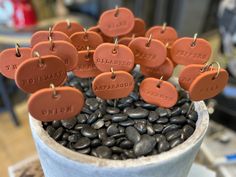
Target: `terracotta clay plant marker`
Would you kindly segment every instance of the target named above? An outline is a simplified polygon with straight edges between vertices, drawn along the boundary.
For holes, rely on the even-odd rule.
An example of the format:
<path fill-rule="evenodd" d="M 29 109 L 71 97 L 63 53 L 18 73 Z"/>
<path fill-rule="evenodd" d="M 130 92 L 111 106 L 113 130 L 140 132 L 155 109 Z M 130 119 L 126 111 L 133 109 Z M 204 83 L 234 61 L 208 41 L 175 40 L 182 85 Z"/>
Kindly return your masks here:
<path fill-rule="evenodd" d="M 135 18 L 134 26 L 131 32 L 124 36 L 128 37 L 132 37 L 134 35 L 137 37 L 145 36 L 146 28 L 146 24 L 144 20 L 140 18 Z"/>
<path fill-rule="evenodd" d="M 79 22 L 72 22 L 69 20 L 65 20 L 67 21 L 61 21 L 57 23 L 54 25 L 52 30 L 55 31 L 60 31 L 64 33 L 69 37 L 76 32 L 83 31 L 83 26 L 78 23 Z"/>
<path fill-rule="evenodd" d="M 135 64 L 139 64 L 146 67 L 157 67 L 163 64 L 165 61 L 167 54 L 166 48 L 165 47 L 163 43 L 157 40 L 153 39 L 152 40 L 152 35 L 150 35 L 149 38 L 143 37 L 139 37 L 132 40 L 129 44 L 129 48 L 133 51 L 135 59 Z"/>
<path fill-rule="evenodd" d="M 43 88 L 47 88 L 50 83 L 52 83 L 56 86 L 60 86 L 61 85 L 65 82 L 67 77 L 65 64 L 64 63 L 59 57 L 52 55 L 40 56 L 38 52 L 35 52 L 35 56 L 37 57 L 31 58 L 30 58 L 21 63 L 16 72 L 16 76 L 15 78 L 17 86 L 24 91 L 28 93 L 33 93 Z"/>
<path fill-rule="evenodd" d="M 153 37 L 153 39 L 155 39 L 159 40 L 165 44 L 168 43 L 171 45 L 176 39 L 177 41 L 178 35 L 175 29 L 169 26 L 168 27 L 166 23 L 162 23 L 164 24 L 161 26 L 156 26 L 152 27 L 147 31 L 145 35 L 146 37 L 150 36 L 151 33 Z"/>
<path fill-rule="evenodd" d="M 111 70 L 111 72 L 105 72 L 95 77 L 95 78 L 92 83 L 92 87 L 95 95 L 100 98 L 105 99 L 116 99 L 126 97 L 133 91 L 134 87 L 134 82 L 135 82 L 132 75 L 127 72 L 123 71 L 114 71 L 112 67 Z"/>
<path fill-rule="evenodd" d="M 102 44 L 97 47 L 95 51 L 93 59 L 96 66 L 100 71 L 105 72 L 109 72 L 112 67 L 115 71 L 121 70 L 126 71 L 128 72 L 132 70 L 134 66 L 134 57 L 133 53 L 130 49 L 130 48 L 124 45 L 122 45 L 118 44 L 118 40 L 116 37 L 115 44 L 105 43 Z"/>
<path fill-rule="evenodd" d="M 16 44 L 15 49 L 14 48 L 8 49 L 5 50 L 0 53 L 0 73 L 6 77 L 10 79 L 15 79 L 15 73 L 19 65 L 26 60 L 31 57 L 31 48 L 22 48 L 18 45 L 20 44 Z"/>
<path fill-rule="evenodd" d="M 198 101 L 208 99 L 213 97 L 220 93 L 224 88 L 226 85 L 228 81 L 228 75 L 227 71 L 218 67 L 218 69 L 217 70 L 213 70 L 207 71 L 197 76 L 191 84 L 189 88 L 189 96 L 192 101 Z"/>
<path fill-rule="evenodd" d="M 87 47 L 87 51 L 79 51 L 78 54 L 78 64 L 76 68 L 76 69 L 73 70 L 73 72 L 77 77 L 84 78 L 91 78 L 96 76 L 102 72 L 95 66 L 93 59 L 94 51 L 89 49 L 91 48 Z"/>
<path fill-rule="evenodd" d="M 144 76 L 148 77 L 161 78 L 161 76 L 163 76 L 163 80 L 167 80 L 172 76 L 174 68 L 174 66 L 172 62 L 169 58 L 166 58 L 166 60 L 161 66 L 154 68 L 147 67 L 143 66 L 141 66 L 141 72 Z"/>
<path fill-rule="evenodd" d="M 167 56 L 172 62 L 175 68 L 177 65 L 172 59 L 171 54 L 171 45 L 168 43 L 166 43 L 165 46 L 167 50 Z"/>
<path fill-rule="evenodd" d="M 107 36 L 112 37 L 116 37 L 125 35 L 131 32 L 134 26 L 135 22 L 133 13 L 128 9 L 126 8 L 120 8 L 116 7 L 115 9 L 104 11 L 100 17 L 98 25 L 102 32 Z"/>
<path fill-rule="evenodd" d="M 161 76 L 161 78 L 160 79 L 152 78 L 147 78 L 142 81 L 140 85 L 139 91 L 141 96 L 143 100 L 151 104 L 155 104 L 154 105 L 166 108 L 169 108 L 175 105 L 178 99 L 178 93 L 174 85 L 166 81 L 163 81 Z"/>
<path fill-rule="evenodd" d="M 82 93 L 77 89 L 71 87 L 67 87 L 67 86 L 55 88 L 54 84 L 50 84 L 50 88 L 45 88 L 40 90 L 36 92 L 31 95 L 28 101 L 28 109 L 30 113 L 34 118 L 39 120 L 42 121 L 47 122 L 55 120 L 69 119 L 79 114 L 84 104 L 84 98 Z"/>
<path fill-rule="evenodd" d="M 83 32 L 77 32 L 72 35 L 71 34 L 70 40 L 71 38 L 72 43 L 76 48 L 79 51 L 86 50 L 87 46 L 89 46 L 92 50 L 96 49 L 97 46 L 103 43 L 103 39 L 98 33 L 91 31 L 87 31 L 85 28 Z"/>
<path fill-rule="evenodd" d="M 50 26 L 49 31 L 38 31 L 33 34 L 31 38 L 31 47 L 33 47 L 38 43 L 44 41 L 49 41 L 50 39 L 50 38 L 54 41 L 59 40 L 66 41 L 71 43 L 71 41 L 68 36 L 64 33 L 59 31 L 52 31 L 52 29 Z"/>
<path fill-rule="evenodd" d="M 67 71 L 71 71 L 77 67 L 78 63 L 78 53 L 76 49 L 71 43 L 64 41 L 55 41 L 49 40 L 51 41 L 47 41 L 41 42 L 37 44 L 32 48 L 32 53 L 32 57 L 35 51 L 39 52 L 41 56 L 48 55 L 54 55 L 59 57 L 63 61 L 66 66 Z"/>
<path fill-rule="evenodd" d="M 129 44 L 134 38 L 135 40 L 135 34 L 133 34 L 132 37 L 123 37 L 120 39 L 119 40 L 119 44 L 120 44 L 124 45 L 129 46 Z"/>
<path fill-rule="evenodd" d="M 202 64 L 206 63 L 209 59 L 211 55 L 212 51 L 211 47 L 209 43 L 209 42 L 204 39 L 200 38 L 197 38 L 197 34 L 195 34 L 193 38 L 186 37 L 180 38 L 173 43 L 171 49 L 171 57 L 174 62 L 178 64 L 184 65 L 195 64 Z"/>
<path fill-rule="evenodd" d="M 113 41 L 113 37 L 109 37 L 107 36 L 103 33 L 102 32 L 99 27 L 98 25 L 91 27 L 87 30 L 89 31 L 93 31 L 97 33 L 102 37 L 104 42 L 107 42 L 112 43 Z"/>

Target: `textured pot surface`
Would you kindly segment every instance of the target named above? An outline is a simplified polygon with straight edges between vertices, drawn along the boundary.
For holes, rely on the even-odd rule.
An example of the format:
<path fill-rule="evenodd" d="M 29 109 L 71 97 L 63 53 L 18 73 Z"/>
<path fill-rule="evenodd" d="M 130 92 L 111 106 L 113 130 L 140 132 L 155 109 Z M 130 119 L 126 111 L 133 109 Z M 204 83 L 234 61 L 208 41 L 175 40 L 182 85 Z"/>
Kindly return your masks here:
<path fill-rule="evenodd" d="M 209 116 L 205 105 L 203 101 L 195 103 L 195 109 L 198 113 L 198 118 L 196 130 L 192 136 L 184 142 L 171 150 L 160 154 L 136 159 L 122 160 L 114 160 L 100 159 L 95 157 L 77 153 L 65 148 L 53 140 L 44 130 L 40 121 L 38 121 L 30 116 L 30 123 L 34 140 L 35 142 L 45 177 L 107 177 L 178 177 L 187 177 L 188 173 L 197 153 L 199 149 L 207 129 L 209 121 Z"/>

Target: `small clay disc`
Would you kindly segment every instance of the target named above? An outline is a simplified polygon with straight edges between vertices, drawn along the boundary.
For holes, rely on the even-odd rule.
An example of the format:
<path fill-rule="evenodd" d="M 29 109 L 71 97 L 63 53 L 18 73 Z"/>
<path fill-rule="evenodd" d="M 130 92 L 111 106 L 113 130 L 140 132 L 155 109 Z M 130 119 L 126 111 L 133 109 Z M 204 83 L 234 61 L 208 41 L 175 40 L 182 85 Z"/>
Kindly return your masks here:
<path fill-rule="evenodd" d="M 198 38 L 196 40 L 194 44 L 194 38 L 185 37 L 184 38 L 180 38 L 174 42 L 171 48 L 171 57 L 174 62 L 178 64 L 184 65 L 195 64 L 202 64 L 206 63 L 209 59 L 211 55 L 212 51 L 211 47 L 208 41 L 204 40 L 206 39 Z"/>
<path fill-rule="evenodd" d="M 97 46 L 103 43 L 103 39 L 102 38 L 98 33 L 91 31 L 87 31 L 85 32 L 77 32 L 73 34 L 70 38 L 72 42 L 72 44 L 76 47 L 77 51 L 87 50 L 86 49 L 88 46 L 92 50 L 96 49 Z"/>
<path fill-rule="evenodd" d="M 208 99 L 213 97 L 219 94 L 224 88 L 227 85 L 228 81 L 228 74 L 226 70 L 222 69 L 221 68 L 217 77 L 217 70 L 207 71 L 197 76 L 191 84 L 189 90 L 189 95 L 191 100 L 194 101 L 198 101 Z"/>
<path fill-rule="evenodd" d="M 28 101 L 28 109 L 30 113 L 34 118 L 39 120 L 42 121 L 47 122 L 55 120 L 69 119 L 72 118 L 78 114 L 81 110 L 84 104 L 84 98 L 82 93 L 77 89 L 69 87 L 59 87 L 54 90 L 51 88 L 45 88 L 38 91 L 31 95 Z"/>
<path fill-rule="evenodd" d="M 178 97 L 178 93 L 176 89 L 171 83 L 154 78 L 146 78 L 141 82 L 139 90 L 140 94 L 144 101 L 145 101 L 151 104 L 162 107 L 169 108 L 175 105 L 177 101 Z"/>
<path fill-rule="evenodd" d="M 49 41 L 45 41 L 37 44 L 32 48 L 32 52 L 31 55 L 33 56 L 35 51 L 39 52 L 39 53 L 41 56 L 46 55 L 53 55 L 57 56 L 64 61 L 67 71 L 71 71 L 76 68 L 76 67 L 78 64 L 78 53 L 76 49 L 71 43 L 64 41 L 55 41 L 51 42 Z"/>
<path fill-rule="evenodd" d="M 165 61 L 167 55 L 167 51 L 163 43 L 157 40 L 153 39 L 148 43 L 148 38 L 143 37 L 139 37 L 134 39 L 129 43 L 129 48 L 133 51 L 135 59 L 135 63 L 138 64 L 142 65 L 146 67 L 157 67 L 163 64 Z"/>
<path fill-rule="evenodd" d="M 59 22 L 54 25 L 52 30 L 55 31 L 60 31 L 64 33 L 69 37 L 76 32 L 83 31 L 83 26 L 77 22 L 61 21 Z"/>
<path fill-rule="evenodd" d="M 127 72 L 123 71 L 115 71 L 114 73 L 110 72 L 106 72 L 99 75 L 93 80 L 92 85 L 93 90 L 95 95 L 103 99 L 116 99 L 126 97 L 133 91 L 134 87 L 134 80 L 132 75 Z"/>
<path fill-rule="evenodd" d="M 109 37 L 107 36 L 103 33 L 102 32 L 99 27 L 98 25 L 91 27 L 87 30 L 89 31 L 93 31 L 97 33 L 102 37 L 104 42 L 107 42 L 112 43 L 114 41 L 113 37 Z"/>
<path fill-rule="evenodd" d="M 116 9 L 108 10 L 102 13 L 99 20 L 99 27 L 104 34 L 111 37 L 115 37 L 125 35 L 129 33 L 133 29 L 135 22 L 133 13 L 128 9 L 126 8 L 118 8 Z"/>
<path fill-rule="evenodd" d="M 59 86 L 65 82 L 67 76 L 66 73 L 66 68 L 64 63 L 59 57 L 51 55 L 46 55 L 48 56 L 41 56 L 39 60 L 39 58 L 30 58 L 21 63 L 18 68 L 16 72 L 15 78 L 17 86 L 24 91 L 28 93 L 33 93 L 43 88 L 47 88 L 50 84 L 54 84 L 55 86 Z"/>
<path fill-rule="evenodd" d="M 109 72 L 112 67 L 114 70 L 115 71 L 121 70 L 126 71 L 128 72 L 132 70 L 134 66 L 134 56 L 132 51 L 127 46 L 118 44 L 116 47 L 114 44 L 108 43 L 103 43 L 96 48 L 94 55 L 94 62 L 96 66 L 100 71 L 105 72 Z"/>
<path fill-rule="evenodd" d="M 38 31 L 34 33 L 31 38 L 31 47 L 33 47 L 38 43 L 44 41 L 49 41 L 49 31 Z M 68 36 L 64 33 L 59 31 L 52 31 L 51 34 L 51 39 L 54 41 L 59 40 L 66 41 L 71 43 L 71 41 Z"/>
<path fill-rule="evenodd" d="M 1 52 L 0 55 L 0 72 L 6 77 L 10 79 L 15 79 L 15 73 L 19 65 L 24 61 L 31 57 L 31 48 L 19 48 L 19 56 L 16 52 L 16 49 L 14 48 L 10 48 L 12 49 L 7 49 Z"/>
<path fill-rule="evenodd" d="M 94 77 L 101 73 L 101 72 L 95 65 L 93 60 L 94 50 L 90 50 L 89 52 L 85 51 L 82 51 L 78 52 L 78 66 L 73 71 L 74 74 L 78 77 L 83 78 L 87 78 Z"/>

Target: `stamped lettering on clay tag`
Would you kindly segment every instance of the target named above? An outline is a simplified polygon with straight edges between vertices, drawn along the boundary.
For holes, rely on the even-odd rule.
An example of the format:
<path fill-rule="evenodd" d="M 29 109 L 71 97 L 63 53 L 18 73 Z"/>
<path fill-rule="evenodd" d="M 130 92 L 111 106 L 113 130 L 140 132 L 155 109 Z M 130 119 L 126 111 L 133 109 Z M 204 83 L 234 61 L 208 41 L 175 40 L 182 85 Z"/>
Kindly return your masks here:
<path fill-rule="evenodd" d="M 28 109 L 31 115 L 36 119 L 46 122 L 56 120 L 68 119 L 72 118 L 78 114 L 81 110 L 84 104 L 84 98 L 82 93 L 78 90 L 77 89 L 65 86 L 66 87 L 59 87 L 55 88 L 53 84 L 51 84 L 51 88 L 45 88 L 38 91 L 31 95 L 28 101 Z"/>

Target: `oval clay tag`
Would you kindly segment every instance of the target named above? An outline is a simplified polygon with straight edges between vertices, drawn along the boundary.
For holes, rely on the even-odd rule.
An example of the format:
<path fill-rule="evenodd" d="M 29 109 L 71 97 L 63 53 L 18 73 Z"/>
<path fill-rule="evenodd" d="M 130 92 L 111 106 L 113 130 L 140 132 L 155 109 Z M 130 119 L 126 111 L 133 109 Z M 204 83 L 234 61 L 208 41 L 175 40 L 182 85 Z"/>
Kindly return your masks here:
<path fill-rule="evenodd" d="M 104 34 L 111 37 L 116 37 L 128 34 L 133 29 L 134 25 L 134 16 L 132 12 L 129 9 L 125 8 L 115 8 L 117 9 L 108 10 L 102 13 L 99 20 L 99 27 Z"/>
<path fill-rule="evenodd" d="M 126 71 L 128 72 L 132 70 L 134 66 L 134 56 L 132 51 L 127 46 L 118 44 L 116 47 L 114 44 L 108 43 L 103 43 L 96 48 L 93 59 L 96 66 L 100 71 L 105 72 L 109 72 L 112 67 L 115 71 L 121 70 Z"/>
<path fill-rule="evenodd" d="M 161 78 L 163 75 L 163 80 L 167 80 L 172 76 L 174 68 L 174 66 L 172 62 L 169 58 L 166 58 L 166 61 L 161 66 L 154 68 L 152 68 L 141 66 L 141 72 L 144 76 L 148 77 Z"/>
<path fill-rule="evenodd" d="M 33 47 L 38 43 L 44 41 L 49 41 L 49 31 L 40 31 L 36 32 L 32 35 L 31 40 L 31 47 Z M 71 41 L 68 36 L 64 33 L 59 31 L 52 31 L 51 34 L 51 39 L 54 41 L 59 40 L 66 41 L 71 43 Z"/>
<path fill-rule="evenodd" d="M 53 55 L 57 56 L 63 61 L 66 66 L 67 71 L 71 71 L 76 68 L 76 67 L 78 64 L 78 53 L 76 49 L 72 44 L 65 41 L 55 41 L 51 42 L 49 41 L 45 41 L 37 44 L 32 48 L 32 54 L 31 52 L 32 57 L 34 53 L 36 50 L 41 56 L 46 55 Z"/>
<path fill-rule="evenodd" d="M 121 40 L 120 38 L 118 43 L 123 45 L 128 46 L 129 44 L 133 39 L 132 37 L 122 37 Z"/>
<path fill-rule="evenodd" d="M 55 85 L 55 86 L 59 86 L 65 82 L 67 76 L 65 64 L 63 62 L 59 57 L 51 55 L 46 55 L 48 56 L 41 56 L 40 59 L 36 57 L 37 58 L 31 58 L 21 63 L 16 72 L 16 83 L 19 88 L 28 93 L 32 93 L 38 90 L 43 88 L 47 88 L 51 83 Z"/>
<path fill-rule="evenodd" d="M 103 99 L 114 99 L 126 97 L 133 91 L 134 87 L 134 80 L 132 75 L 127 72 L 123 71 L 115 71 L 114 73 L 110 72 L 106 72 L 99 75 L 93 80 L 92 85 L 93 90 L 95 95 Z"/>
<path fill-rule="evenodd" d="M 55 31 L 60 31 L 64 33 L 69 37 L 76 32 L 83 31 L 83 26 L 81 25 L 77 22 L 63 21 L 61 21 L 59 22 L 54 25 L 52 30 Z"/>
<path fill-rule="evenodd" d="M 135 59 L 135 63 L 138 64 L 142 65 L 146 67 L 157 67 L 163 64 L 165 61 L 167 55 L 167 51 L 164 45 L 164 44 L 157 40 L 153 39 L 148 43 L 148 38 L 143 37 L 139 37 L 134 39 L 129 43 L 129 48 L 133 51 Z"/>
<path fill-rule="evenodd" d="M 228 74 L 226 70 L 222 69 L 221 68 L 217 77 L 217 72 L 216 70 L 208 71 L 205 72 L 196 77 L 190 86 L 189 91 L 189 95 L 191 100 L 194 101 L 198 101 L 208 99 L 213 97 L 220 93 L 224 88 L 228 82 Z"/>
<path fill-rule="evenodd" d="M 153 104 L 160 107 L 169 108 L 175 105 L 177 101 L 178 97 L 178 93 L 176 89 L 171 83 L 157 79 L 153 78 L 146 78 L 141 82 L 139 90 L 140 94 L 144 101 L 149 102 L 147 103 Z"/>
<path fill-rule="evenodd" d="M 87 31 L 85 32 L 77 32 L 73 34 L 70 38 L 72 42 L 72 44 L 76 47 L 77 51 L 86 50 L 87 47 L 89 46 L 90 49 L 96 49 L 97 46 L 103 43 L 103 39 L 102 38 L 98 33 L 91 31 Z"/>
<path fill-rule="evenodd" d="M 36 119 L 46 122 L 56 120 L 69 119 L 77 115 L 81 110 L 84 104 L 84 98 L 82 93 L 78 90 L 74 88 L 68 87 L 59 87 L 55 89 L 55 94 L 53 88 L 45 88 L 38 91 L 31 95 L 28 101 L 28 109 L 31 115 Z"/>
<path fill-rule="evenodd" d="M 91 27 L 87 30 L 89 31 L 93 31 L 97 33 L 102 37 L 104 42 L 107 42 L 112 43 L 114 39 L 111 37 L 106 36 L 104 33 L 103 34 L 98 25 L 96 26 Z"/>
<path fill-rule="evenodd" d="M 1 52 L 0 55 L 0 73 L 6 77 L 10 79 L 15 79 L 15 73 L 19 65 L 24 61 L 30 58 L 31 56 L 31 48 L 19 48 L 19 56 L 16 52 L 16 49 L 14 48 L 10 48 L 12 49 L 7 49 Z"/>
<path fill-rule="evenodd" d="M 94 50 L 90 50 L 92 51 L 82 51 L 78 52 L 78 65 L 74 71 L 73 69 L 73 73 L 77 76 L 81 78 L 87 78 L 94 77 L 101 73 L 101 72 L 95 65 L 93 60 Z"/>
<path fill-rule="evenodd" d="M 183 89 L 188 91 L 190 86 L 195 78 L 203 72 L 200 70 L 204 68 L 204 65 L 196 64 L 190 64 L 192 65 L 185 66 L 181 72 L 180 71 L 179 78 L 179 84 Z"/>
<path fill-rule="evenodd" d="M 147 31 L 145 35 L 146 37 L 150 36 L 151 33 L 153 35 L 151 36 L 155 39 L 159 40 L 165 44 L 169 43 L 171 45 L 176 39 L 177 41 L 178 35 L 175 29 L 169 26 L 164 27 L 162 26 L 155 26 L 153 27 L 152 27 Z"/>
<path fill-rule="evenodd" d="M 172 59 L 175 63 L 184 65 L 195 64 L 203 64 L 207 62 L 211 55 L 212 51 L 209 42 L 201 38 L 197 38 L 195 42 L 194 43 L 194 38 L 184 37 L 185 38 L 180 38 L 173 43 L 171 50 L 171 55 Z"/>
<path fill-rule="evenodd" d="M 125 35 L 126 36 L 130 36 L 130 37 L 134 35 L 136 37 L 144 36 L 146 31 L 146 24 L 144 20 L 140 18 L 135 18 L 135 21 L 134 26 L 132 30 L 129 34 Z"/>

